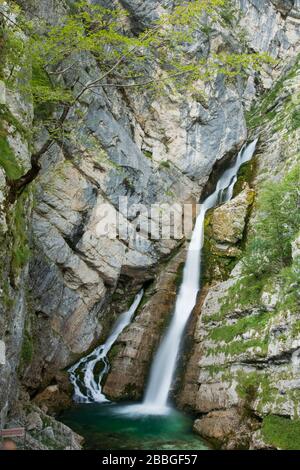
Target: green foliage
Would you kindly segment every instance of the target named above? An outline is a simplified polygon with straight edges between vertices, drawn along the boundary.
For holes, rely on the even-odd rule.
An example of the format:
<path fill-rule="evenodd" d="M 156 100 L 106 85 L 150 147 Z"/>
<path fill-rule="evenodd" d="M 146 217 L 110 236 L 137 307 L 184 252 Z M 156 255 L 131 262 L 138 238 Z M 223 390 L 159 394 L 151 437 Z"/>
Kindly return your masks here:
<path fill-rule="evenodd" d="M 19 166 L 15 156 L 8 143 L 6 136 L 0 135 L 0 166 L 4 169 L 5 173 L 9 179 L 13 180 L 18 178 L 23 174 Z"/>
<path fill-rule="evenodd" d="M 3 279 L 3 276 L 1 272 L 1 280 L 0 278 L 2 291 L 1 295 L 1 299 L 3 303 L 3 304 L 7 309 L 11 309 L 12 308 L 14 304 L 14 300 L 13 297 L 10 292 L 10 287 L 8 279 L 6 278 Z"/>
<path fill-rule="evenodd" d="M 223 300 L 220 313 L 217 317 L 222 318 L 229 312 L 233 310 L 238 306 L 242 307 L 259 306 L 261 302 L 260 298 L 263 290 L 269 278 L 276 278 L 282 293 L 279 307 L 296 311 L 299 306 L 299 294 L 295 286 L 299 286 L 300 263 L 296 260 L 292 263 L 291 252 L 291 243 L 298 233 L 300 221 L 300 195 L 299 191 L 300 173 L 300 166 L 296 165 L 281 182 L 266 184 L 261 192 L 257 203 L 258 215 L 256 219 L 255 228 L 246 245 L 245 252 L 242 258 L 243 268 L 243 277 L 236 282 L 229 290 L 228 294 Z"/>
<path fill-rule="evenodd" d="M 280 297 L 275 310 L 271 315 L 264 313 L 258 316 L 254 316 L 244 320 L 239 320 L 237 324 L 214 329 L 214 339 L 231 339 L 244 329 L 262 330 L 270 319 L 278 312 L 299 312 L 300 302 L 300 258 L 292 260 L 291 253 L 291 242 L 295 239 L 299 229 L 300 217 L 299 211 L 300 201 L 299 185 L 300 177 L 300 168 L 297 164 L 282 181 L 265 185 L 258 200 L 258 215 L 256 219 L 255 229 L 246 245 L 245 253 L 242 259 L 243 267 L 243 276 L 230 289 L 222 301 L 220 312 L 215 316 L 214 320 L 221 320 L 238 307 L 246 309 L 256 307 L 260 308 L 262 291 L 266 289 L 269 284 L 277 285 L 280 289 Z M 293 328 L 294 337 L 300 332 L 296 324 Z"/>
<path fill-rule="evenodd" d="M 5 107 L 1 106 L 0 111 L 0 165 L 4 170 L 7 177 L 12 180 L 21 177 L 22 171 L 18 163 L 14 153 L 8 143 L 7 138 L 7 132 L 4 126 L 4 108 Z"/>
<path fill-rule="evenodd" d="M 170 168 L 170 162 L 166 160 L 165 160 L 161 162 L 160 162 L 159 166 L 162 168 L 166 168 L 166 169 Z"/>
<path fill-rule="evenodd" d="M 279 275 L 279 279 L 281 286 L 281 297 L 279 303 L 278 309 L 288 311 L 294 313 L 298 313 L 300 310 L 300 257 L 297 257 L 293 262 L 291 266 L 285 268 L 281 271 Z M 300 334 L 300 324 L 297 322 L 296 329 L 294 328 L 295 337 L 298 330 Z"/>
<path fill-rule="evenodd" d="M 17 201 L 12 214 L 10 217 L 9 223 L 12 234 L 13 245 L 12 248 L 12 269 L 13 273 L 17 273 L 24 265 L 27 261 L 30 253 L 30 250 L 28 244 L 28 240 L 26 224 L 26 210 L 28 193 L 25 190 Z"/>
<path fill-rule="evenodd" d="M 263 419 L 262 432 L 263 436 L 266 442 L 271 445 L 277 448 L 285 450 L 300 450 L 300 420 L 291 420 L 287 418 L 282 417 L 273 415 L 270 415 Z"/>
<path fill-rule="evenodd" d="M 33 356 L 34 349 L 33 348 L 33 342 L 29 332 L 25 331 L 24 336 L 21 353 L 21 367 L 25 367 L 30 364 L 31 360 Z"/>
<path fill-rule="evenodd" d="M 35 103 L 39 104 L 40 103 L 46 104 L 56 102 L 72 102 L 72 96 L 69 90 L 66 90 L 58 86 L 55 86 L 48 75 L 43 67 L 37 63 L 33 62 L 32 67 L 32 74 L 30 82 L 30 88 Z"/>
<path fill-rule="evenodd" d="M 171 13 L 165 13 L 146 30 L 137 35 L 133 36 L 126 25 L 127 12 L 122 8 L 105 8 L 99 5 L 91 5 L 85 1 L 79 1 L 57 25 L 51 27 L 44 23 L 25 20 L 19 13 L 18 26 L 11 24 L 5 31 L 5 46 L 10 86 L 17 81 L 20 87 L 20 76 L 25 66 L 33 65 L 33 73 L 30 84 L 23 83 L 24 91 L 32 94 L 37 103 L 72 103 L 74 99 L 69 90 L 65 89 L 60 78 L 66 70 L 71 70 L 80 57 L 90 53 L 94 56 L 100 67 L 102 75 L 96 79 L 90 90 L 102 85 L 113 86 L 137 86 L 148 87 L 160 91 L 168 85 L 192 90 L 196 80 L 210 80 L 220 73 L 230 77 L 246 73 L 251 69 L 257 70 L 265 63 L 273 62 L 266 54 L 236 53 L 231 54 L 224 52 L 200 59 L 194 57 L 188 52 L 195 39 L 201 25 L 208 31 L 217 23 L 222 24 L 233 20 L 232 8 L 230 0 L 192 0 L 178 3 Z M 158 65 L 161 71 L 159 77 L 155 76 Z M 149 63 L 154 74 L 149 76 Z M 20 28 L 26 33 L 27 39 L 20 32 Z"/>
<path fill-rule="evenodd" d="M 9 144 L 7 137 L 8 133 L 7 126 L 10 126 L 10 132 L 12 133 L 18 131 L 23 137 L 28 135 L 23 127 L 11 113 L 5 105 L 0 105 L 0 165 L 4 170 L 7 177 L 11 180 L 18 179 L 22 174 L 22 169 L 19 164 L 14 153 Z"/>
<path fill-rule="evenodd" d="M 153 153 L 149 151 L 145 151 L 143 152 L 145 156 L 145 157 L 151 160 L 152 160 L 153 156 Z"/>
<path fill-rule="evenodd" d="M 246 248 L 246 252 L 243 261 L 245 274 L 251 276 L 260 277 L 264 275 L 277 273 L 291 262 L 291 243 L 299 230 L 300 222 L 300 194 L 299 190 L 300 178 L 300 166 L 298 165 L 280 182 L 266 184 L 260 195 L 258 202 L 258 209 L 259 213 L 255 225 L 255 230 Z"/>
<path fill-rule="evenodd" d="M 215 341 L 224 341 L 227 343 L 229 343 L 237 337 L 249 330 L 254 330 L 260 332 L 266 327 L 270 318 L 270 314 L 265 312 L 264 312 L 257 315 L 249 316 L 239 319 L 235 324 L 218 327 L 215 327 L 212 331 L 210 335 L 211 339 Z"/>
<path fill-rule="evenodd" d="M 299 126 L 299 116 L 300 94 L 292 90 L 288 91 L 288 84 L 290 80 L 295 78 L 299 73 L 299 60 L 300 56 L 298 55 L 293 66 L 287 75 L 285 75 L 279 79 L 275 85 L 269 92 L 265 94 L 259 105 L 255 105 L 247 114 L 247 124 L 250 129 L 254 129 L 266 123 L 271 123 L 274 133 L 284 129 L 288 132 L 296 130 Z M 283 96 L 281 100 L 277 100 L 281 95 Z"/>

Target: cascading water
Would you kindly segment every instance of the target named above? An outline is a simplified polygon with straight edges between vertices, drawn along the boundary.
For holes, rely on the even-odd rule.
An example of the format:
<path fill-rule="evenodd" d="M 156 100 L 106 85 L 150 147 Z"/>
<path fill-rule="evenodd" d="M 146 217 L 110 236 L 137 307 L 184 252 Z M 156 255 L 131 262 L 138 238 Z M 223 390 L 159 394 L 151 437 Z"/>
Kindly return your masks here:
<path fill-rule="evenodd" d="M 186 326 L 196 302 L 198 293 L 200 289 L 200 279 L 201 259 L 204 236 L 204 224 L 206 212 L 217 205 L 229 201 L 233 195 L 234 186 L 237 180 L 237 175 L 241 165 L 251 160 L 256 148 L 257 140 L 256 140 L 241 150 L 234 164 L 221 175 L 214 193 L 207 197 L 201 206 L 200 212 L 198 216 L 189 247 L 183 275 L 183 279 L 177 299 L 174 314 L 170 325 L 159 347 L 150 371 L 150 377 L 143 404 L 140 406 L 145 414 L 158 414 L 166 412 L 169 393 L 175 371 L 178 354 L 183 334 Z"/>
<path fill-rule="evenodd" d="M 107 356 L 112 347 L 124 329 L 130 324 L 131 320 L 139 305 L 143 296 L 144 292 L 142 289 L 137 295 L 128 311 L 123 312 L 116 321 L 108 338 L 104 344 L 100 346 L 89 355 L 83 358 L 71 368 L 69 370 L 70 380 L 74 387 L 74 400 L 83 403 L 93 403 L 91 402 L 103 403 L 108 401 L 103 393 L 101 384 L 103 379 L 108 372 L 110 367 Z M 95 368 L 101 366 L 103 367 L 96 381 Z"/>
<path fill-rule="evenodd" d="M 240 151 L 234 164 L 223 173 L 218 182 L 215 191 L 202 203 L 189 246 L 183 275 L 183 279 L 176 302 L 174 313 L 169 327 L 158 349 L 151 368 L 149 381 L 143 403 L 136 405 L 116 408 L 116 413 L 143 414 L 163 414 L 169 411 L 168 398 L 174 375 L 180 346 L 185 328 L 195 305 L 200 288 L 201 260 L 204 237 L 204 224 L 206 212 L 211 208 L 229 201 L 232 197 L 239 169 L 245 163 L 251 160 L 256 148 L 257 140 L 256 140 Z M 108 401 L 102 391 L 101 383 L 104 377 L 108 372 L 110 367 L 107 356 L 113 345 L 125 327 L 129 325 L 133 316 L 139 305 L 143 296 L 143 290 L 136 297 L 129 310 L 121 314 L 114 326 L 111 333 L 106 342 L 86 357 L 82 359 L 69 370 L 71 381 L 74 387 L 74 399 L 78 402 L 89 403 L 94 402 L 103 403 Z M 98 366 L 102 366 L 101 371 L 97 373 Z"/>

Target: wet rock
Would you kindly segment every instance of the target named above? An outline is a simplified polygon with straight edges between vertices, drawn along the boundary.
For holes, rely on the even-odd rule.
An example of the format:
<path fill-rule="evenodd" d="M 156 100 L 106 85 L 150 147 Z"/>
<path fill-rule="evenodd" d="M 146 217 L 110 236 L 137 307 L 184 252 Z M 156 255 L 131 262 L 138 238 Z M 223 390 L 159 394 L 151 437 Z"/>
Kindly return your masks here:
<path fill-rule="evenodd" d="M 215 240 L 219 242 L 235 244 L 242 240 L 249 208 L 252 204 L 254 200 L 255 192 L 248 187 L 236 197 L 229 202 L 221 206 L 213 211 L 212 222 L 212 235 Z"/>
<path fill-rule="evenodd" d="M 113 348 L 109 357 L 111 365 L 110 371 L 104 385 L 104 393 L 112 399 L 137 399 L 142 397 L 145 387 L 147 376 L 153 355 L 156 349 L 163 331 L 166 325 L 172 310 L 175 301 L 179 278 L 178 271 L 185 259 L 185 249 L 182 249 L 176 256 L 164 266 L 148 294 L 146 291 L 146 303 L 142 304 L 135 318 L 129 327 L 122 334 Z"/>

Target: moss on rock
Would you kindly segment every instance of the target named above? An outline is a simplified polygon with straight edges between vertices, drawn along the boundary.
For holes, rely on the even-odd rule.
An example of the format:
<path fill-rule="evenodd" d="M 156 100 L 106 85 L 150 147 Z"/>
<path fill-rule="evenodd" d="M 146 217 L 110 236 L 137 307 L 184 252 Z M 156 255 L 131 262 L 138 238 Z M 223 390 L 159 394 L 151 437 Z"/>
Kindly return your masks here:
<path fill-rule="evenodd" d="M 266 442 L 279 449 L 286 450 L 300 450 L 300 419 L 293 420 L 279 416 L 274 415 L 270 415 L 263 419 L 262 432 L 263 436 Z"/>

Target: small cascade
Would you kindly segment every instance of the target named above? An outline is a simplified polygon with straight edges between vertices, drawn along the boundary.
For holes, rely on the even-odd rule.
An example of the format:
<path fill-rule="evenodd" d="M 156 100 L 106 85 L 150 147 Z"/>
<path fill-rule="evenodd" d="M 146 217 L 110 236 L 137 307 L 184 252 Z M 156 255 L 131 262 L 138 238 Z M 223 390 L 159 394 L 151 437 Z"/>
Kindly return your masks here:
<path fill-rule="evenodd" d="M 69 369 L 70 380 L 74 387 L 74 401 L 84 403 L 93 403 L 91 402 L 103 403 L 109 401 L 102 392 L 102 381 L 109 371 L 110 367 L 107 355 L 120 335 L 123 331 L 130 323 L 141 301 L 144 294 L 142 289 L 137 295 L 128 311 L 123 312 L 116 321 L 108 338 L 105 343 L 101 345 L 90 354 L 82 359 Z M 96 373 L 96 369 L 100 367 L 100 372 Z"/>
<path fill-rule="evenodd" d="M 201 207 L 192 236 L 188 251 L 183 275 L 183 279 L 177 299 L 173 316 L 169 327 L 160 345 L 156 354 L 151 368 L 149 381 L 146 392 L 143 404 L 138 407 L 146 414 L 160 414 L 165 412 L 168 408 L 168 398 L 176 368 L 177 359 L 184 331 L 196 302 L 198 293 L 200 289 L 201 261 L 202 251 L 204 239 L 204 226 L 206 211 L 228 201 L 232 198 L 235 184 L 237 180 L 238 171 L 243 164 L 251 160 L 256 148 L 257 140 L 242 149 L 239 153 L 234 164 L 223 173 L 218 182 L 215 190 L 211 195 L 206 198 Z"/>

